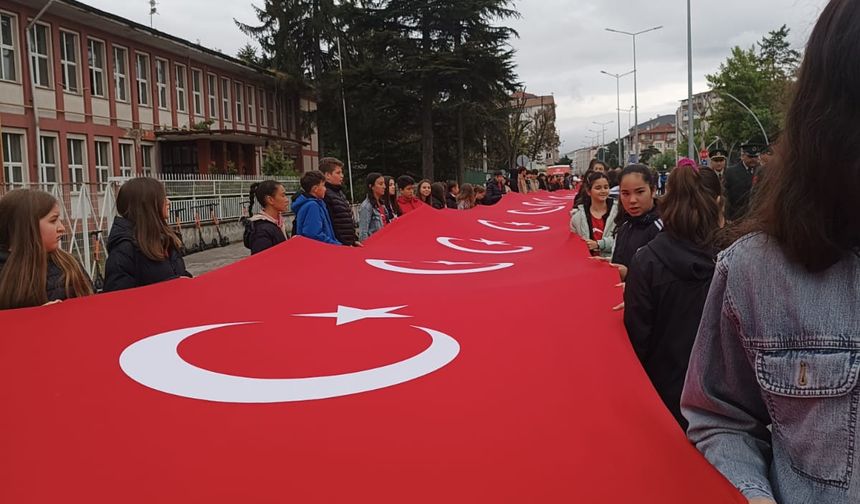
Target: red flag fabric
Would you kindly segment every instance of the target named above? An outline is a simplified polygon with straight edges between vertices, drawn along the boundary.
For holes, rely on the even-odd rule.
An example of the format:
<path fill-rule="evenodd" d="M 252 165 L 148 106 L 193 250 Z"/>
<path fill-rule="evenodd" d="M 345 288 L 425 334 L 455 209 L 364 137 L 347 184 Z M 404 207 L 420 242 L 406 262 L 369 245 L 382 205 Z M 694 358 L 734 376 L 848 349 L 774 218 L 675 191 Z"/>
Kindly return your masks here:
<path fill-rule="evenodd" d="M 461 212 L 420 208 L 378 232 L 361 249 L 331 246 L 299 238 L 196 279 L 181 280 L 33 309 L 0 312 L 0 503 L 82 502 L 169 503 L 406 502 L 742 503 L 746 501 L 696 452 L 660 402 L 627 341 L 620 314 L 610 310 L 621 298 L 614 269 L 589 259 L 585 245 L 567 231 L 571 193 L 507 194 L 498 205 Z"/>

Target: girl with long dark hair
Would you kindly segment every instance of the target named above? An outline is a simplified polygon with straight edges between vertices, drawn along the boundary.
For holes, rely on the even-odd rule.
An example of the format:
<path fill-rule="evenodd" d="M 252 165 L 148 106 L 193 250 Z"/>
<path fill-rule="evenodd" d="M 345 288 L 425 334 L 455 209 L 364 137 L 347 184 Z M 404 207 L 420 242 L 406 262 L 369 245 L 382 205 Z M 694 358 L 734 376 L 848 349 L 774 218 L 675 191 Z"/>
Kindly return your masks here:
<path fill-rule="evenodd" d="M 87 296 L 93 294 L 92 282 L 77 260 L 61 248 L 60 241 L 66 232 L 60 217 L 60 208 L 56 199 L 46 192 L 27 189 L 9 191 L 0 201 L 0 309 L 32 307 L 76 297 Z"/>
<path fill-rule="evenodd" d="M 465 182 L 461 187 L 458 195 L 457 196 L 457 209 L 462 210 L 467 210 L 476 207 L 476 196 L 473 185 Z"/>
<path fill-rule="evenodd" d="M 395 178 L 388 176 L 384 176 L 385 184 L 387 189 L 384 194 L 382 199 L 383 205 L 386 210 L 386 215 L 389 222 L 402 215 L 402 212 L 397 201 L 397 188 Z"/>
<path fill-rule="evenodd" d="M 363 241 L 379 230 L 390 222 L 383 200 L 385 194 L 388 190 L 384 178 L 381 173 L 373 172 L 367 175 L 366 180 L 366 186 L 367 196 L 360 206 L 359 211 L 359 241 Z"/>
<path fill-rule="evenodd" d="M 285 232 L 283 213 L 287 210 L 289 201 L 284 186 L 273 179 L 251 184 L 249 196 L 249 215 L 253 212 L 255 201 L 261 208 L 247 220 L 243 240 L 246 247 L 250 249 L 252 256 L 287 240 Z"/>
<path fill-rule="evenodd" d="M 618 266 L 622 281 L 626 278 L 627 270 L 637 250 L 648 243 L 662 230 L 663 224 L 659 217 L 655 199 L 656 195 L 656 180 L 652 171 L 647 166 L 635 164 L 626 167 L 621 173 L 619 187 L 621 206 L 617 214 L 615 223 L 617 232 L 611 262 Z"/>
<path fill-rule="evenodd" d="M 447 187 L 445 183 L 440 182 L 436 182 L 431 185 L 431 206 L 435 209 L 443 209 L 447 207 L 446 202 L 446 197 Z"/>
<path fill-rule="evenodd" d="M 618 211 L 618 205 L 609 197 L 610 187 L 607 175 L 599 172 L 593 172 L 585 181 L 583 188 L 584 197 L 582 204 L 576 206 L 573 211 L 570 222 L 570 231 L 581 237 L 586 243 L 592 256 L 611 257 L 615 239 L 614 235 L 615 225 L 615 218 Z"/>
<path fill-rule="evenodd" d="M 709 461 L 752 502 L 844 504 L 860 501 L 860 460 L 855 442 L 860 436 L 860 308 L 860 226 L 857 222 L 857 197 L 860 192 L 860 161 L 855 150 L 860 141 L 856 110 L 860 99 L 860 6 L 857 0 L 831 0 L 823 10 L 807 44 L 780 140 L 753 197 L 746 222 L 734 223 L 737 242 L 720 254 L 691 357 L 680 407 L 689 424 L 687 436 Z"/>
<path fill-rule="evenodd" d="M 664 226 L 663 232 L 637 251 L 629 267 L 624 296 L 625 304 L 624 319 L 629 338 L 640 361 L 665 405 L 684 429 L 687 424 L 680 412 L 680 399 L 690 355 L 715 267 L 716 253 L 715 238 L 722 222 L 720 201 L 722 194 L 719 182 L 715 188 L 708 184 L 706 171 L 712 174 L 711 170 L 697 167 L 694 163 L 682 163 L 668 177 L 667 191 L 659 204 Z"/>
<path fill-rule="evenodd" d="M 148 285 L 181 277 L 191 277 L 180 253 L 181 241 L 167 223 L 169 204 L 163 184 L 155 179 L 147 177 L 133 178 L 121 186 L 116 201 L 117 216 L 112 225 L 107 245 L 109 254 L 106 262 L 104 291 L 107 292 Z"/>
<path fill-rule="evenodd" d="M 427 179 L 422 179 L 415 187 L 416 197 L 423 203 L 430 205 L 431 203 L 431 188 L 432 182 Z"/>

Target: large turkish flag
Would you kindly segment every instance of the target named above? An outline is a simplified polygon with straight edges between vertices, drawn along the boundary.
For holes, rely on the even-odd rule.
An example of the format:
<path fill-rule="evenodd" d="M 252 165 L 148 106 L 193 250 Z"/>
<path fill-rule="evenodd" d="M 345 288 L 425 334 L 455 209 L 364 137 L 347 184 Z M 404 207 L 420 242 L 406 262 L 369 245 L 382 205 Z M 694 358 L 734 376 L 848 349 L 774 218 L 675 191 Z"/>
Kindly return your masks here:
<path fill-rule="evenodd" d="M 419 209 L 380 231 L 361 248 L 335 247 L 299 238 L 194 280 L 181 280 L 34 309 L 0 312 L 0 503 L 96 502 L 151 503 L 415 502 L 740 503 L 745 501 L 694 449 L 659 400 L 628 343 L 620 315 L 609 310 L 622 299 L 614 269 L 587 259 L 585 244 L 568 232 L 570 193 L 508 194 L 498 205 L 466 211 Z"/>

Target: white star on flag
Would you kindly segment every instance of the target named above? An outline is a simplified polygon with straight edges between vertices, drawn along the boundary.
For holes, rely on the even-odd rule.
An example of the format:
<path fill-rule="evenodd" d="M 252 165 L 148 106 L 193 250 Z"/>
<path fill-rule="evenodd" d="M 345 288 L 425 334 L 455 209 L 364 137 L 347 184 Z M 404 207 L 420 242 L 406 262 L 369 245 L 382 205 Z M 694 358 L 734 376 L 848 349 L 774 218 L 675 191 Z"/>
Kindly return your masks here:
<path fill-rule="evenodd" d="M 303 314 L 298 314 L 292 315 L 298 317 L 323 318 L 336 318 L 336 326 L 339 326 L 366 319 L 375 318 L 379 319 L 394 318 L 410 318 L 412 316 L 393 313 L 390 313 L 406 307 L 406 305 L 402 306 L 391 307 L 371 309 L 364 309 L 338 305 L 337 312 L 329 313 Z"/>
<path fill-rule="evenodd" d="M 477 243 L 481 243 L 490 246 L 505 246 L 509 245 L 507 242 L 503 241 L 493 241 L 486 239 L 473 239 L 472 241 Z"/>

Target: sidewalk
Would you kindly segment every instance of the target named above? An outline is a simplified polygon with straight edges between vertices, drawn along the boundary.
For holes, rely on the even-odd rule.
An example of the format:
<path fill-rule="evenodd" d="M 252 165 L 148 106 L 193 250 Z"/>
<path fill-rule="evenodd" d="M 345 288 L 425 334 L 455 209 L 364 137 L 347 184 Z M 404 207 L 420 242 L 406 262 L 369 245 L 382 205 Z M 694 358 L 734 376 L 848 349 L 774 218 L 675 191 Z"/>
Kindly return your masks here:
<path fill-rule="evenodd" d="M 188 255 L 184 257 L 186 268 L 195 277 L 230 264 L 244 258 L 250 256 L 250 251 L 240 242 L 231 243 L 225 247 L 219 247 Z"/>

